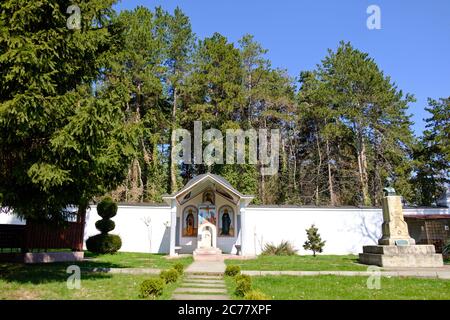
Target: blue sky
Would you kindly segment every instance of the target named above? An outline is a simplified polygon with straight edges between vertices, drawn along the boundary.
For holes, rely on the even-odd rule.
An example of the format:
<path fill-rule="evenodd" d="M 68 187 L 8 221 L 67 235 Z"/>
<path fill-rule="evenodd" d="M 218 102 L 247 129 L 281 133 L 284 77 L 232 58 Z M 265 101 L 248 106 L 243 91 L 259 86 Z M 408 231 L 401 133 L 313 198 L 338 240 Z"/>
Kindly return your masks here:
<path fill-rule="evenodd" d="M 423 119 L 429 116 L 424 109 L 427 104 L 427 98 L 450 97 L 450 0 L 375 0 L 371 1 L 363 0 L 285 0 L 272 1 L 262 0 L 208 0 L 169 0 L 161 1 L 141 0 L 124 0 L 116 5 L 116 10 L 131 9 L 141 4 L 152 9 L 160 5 L 165 9 L 171 11 L 178 5 L 191 19 L 193 29 L 199 38 L 209 37 L 215 32 L 221 33 L 234 43 L 245 34 L 249 33 L 269 51 L 268 56 L 273 66 L 285 69 L 293 76 L 299 75 L 300 71 L 314 68 L 326 54 L 328 48 L 335 49 L 340 40 L 349 41 L 357 48 L 370 54 L 376 61 L 385 74 L 391 76 L 401 90 L 415 95 L 417 102 L 411 105 L 410 110 L 416 134 L 420 135 L 425 125 Z M 367 7 L 373 4 L 381 8 L 381 30 L 370 30 L 366 27 Z"/>

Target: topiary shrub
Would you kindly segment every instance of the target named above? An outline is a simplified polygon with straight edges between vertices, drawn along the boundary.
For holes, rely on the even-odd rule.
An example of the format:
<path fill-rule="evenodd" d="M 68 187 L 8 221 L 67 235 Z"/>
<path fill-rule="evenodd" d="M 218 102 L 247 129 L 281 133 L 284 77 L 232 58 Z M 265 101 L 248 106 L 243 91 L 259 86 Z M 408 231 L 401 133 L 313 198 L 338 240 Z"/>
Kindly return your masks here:
<path fill-rule="evenodd" d="M 226 267 L 225 274 L 226 276 L 230 276 L 233 277 L 240 273 L 241 269 L 240 266 L 236 265 L 229 265 Z"/>
<path fill-rule="evenodd" d="M 86 244 L 87 249 L 92 252 L 99 254 L 114 253 L 118 251 L 122 246 L 122 242 L 120 237 L 116 235 L 111 235 L 107 233 L 111 231 L 115 228 L 115 222 L 109 219 L 113 217 L 117 214 L 117 204 L 110 198 L 106 196 L 97 206 L 97 213 L 103 218 L 95 223 L 96 228 L 102 233 L 91 237 L 87 239 Z"/>
<path fill-rule="evenodd" d="M 276 245 L 272 243 L 267 243 L 264 248 L 261 254 L 264 255 L 286 256 L 294 255 L 298 252 L 297 251 L 291 243 L 287 241 L 283 241 L 278 245 Z"/>
<path fill-rule="evenodd" d="M 177 271 L 180 276 L 183 275 L 184 271 L 184 265 L 181 263 L 177 263 L 173 265 L 173 269 L 177 270 Z"/>
<path fill-rule="evenodd" d="M 245 294 L 251 290 L 251 278 L 249 277 L 240 277 L 236 282 L 235 293 L 236 295 L 241 297 L 245 296 Z"/>
<path fill-rule="evenodd" d="M 104 234 L 98 234 L 87 239 L 86 244 L 87 249 L 93 253 L 106 254 L 112 254 L 117 252 L 121 248 L 122 242 L 120 237 L 116 235 Z"/>
<path fill-rule="evenodd" d="M 247 300 L 270 300 L 270 297 L 267 295 L 258 290 L 251 290 L 244 295 L 244 299 Z"/>
<path fill-rule="evenodd" d="M 157 278 L 153 278 L 151 279 L 145 280 L 141 283 L 140 288 L 140 295 L 138 295 L 142 298 L 151 298 L 153 299 L 161 295 L 162 295 L 164 288 L 165 284 L 163 279 Z"/>
<path fill-rule="evenodd" d="M 160 276 L 161 280 L 162 278 L 166 284 L 175 282 L 178 280 L 179 274 L 177 270 L 172 268 L 172 269 L 165 270 L 161 271 Z"/>

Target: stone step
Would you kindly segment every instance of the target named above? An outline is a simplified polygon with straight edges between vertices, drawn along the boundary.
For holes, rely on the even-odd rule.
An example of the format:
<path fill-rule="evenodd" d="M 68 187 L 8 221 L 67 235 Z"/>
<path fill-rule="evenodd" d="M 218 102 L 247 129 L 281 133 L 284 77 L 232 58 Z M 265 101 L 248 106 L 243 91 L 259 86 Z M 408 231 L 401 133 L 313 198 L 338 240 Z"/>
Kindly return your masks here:
<path fill-rule="evenodd" d="M 222 288 L 226 287 L 225 284 L 215 283 L 201 283 L 189 282 L 187 281 L 181 284 L 182 287 L 207 287 Z"/>
<path fill-rule="evenodd" d="M 194 288 L 192 287 L 188 288 L 182 287 L 180 287 L 174 290 L 175 293 L 226 293 L 227 291 L 226 289 L 222 288 Z"/>
<path fill-rule="evenodd" d="M 230 300 L 230 298 L 226 295 L 214 295 L 194 294 L 174 294 L 172 297 L 173 300 Z"/>
<path fill-rule="evenodd" d="M 222 280 L 223 278 L 223 277 L 216 275 L 188 275 L 187 279 L 200 279 L 217 280 Z"/>
<path fill-rule="evenodd" d="M 187 282 L 196 283 L 200 284 L 204 283 L 209 284 L 225 284 L 225 281 L 223 280 L 212 280 L 194 279 L 190 279 L 188 278 L 184 280 Z"/>

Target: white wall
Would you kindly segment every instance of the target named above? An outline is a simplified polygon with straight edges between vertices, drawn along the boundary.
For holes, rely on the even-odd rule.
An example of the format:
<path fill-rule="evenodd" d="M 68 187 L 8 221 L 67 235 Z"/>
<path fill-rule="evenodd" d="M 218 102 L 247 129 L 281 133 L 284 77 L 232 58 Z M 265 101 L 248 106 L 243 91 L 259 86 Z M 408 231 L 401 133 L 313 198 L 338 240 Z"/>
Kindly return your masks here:
<path fill-rule="evenodd" d="M 251 206 L 246 209 L 246 224 L 247 254 L 258 254 L 267 242 L 279 243 L 283 240 L 291 241 L 301 254 L 305 253 L 302 246 L 306 239 L 306 234 L 305 230 L 313 224 L 317 226 L 322 237 L 326 242 L 323 254 L 344 254 L 361 252 L 363 245 L 376 244 L 381 235 L 382 209 L 335 208 L 268 207 Z M 123 243 L 121 251 L 138 252 L 169 253 L 170 228 L 164 225 L 170 221 L 170 208 L 166 206 L 132 205 L 119 205 L 118 214 L 113 218 L 117 227 L 110 233 L 120 235 Z M 95 222 L 101 219 L 96 212 L 96 206 L 91 206 L 86 218 L 85 239 L 99 233 L 95 227 Z M 404 209 L 404 215 L 445 214 L 450 213 L 448 208 L 425 208 L 411 209 Z M 0 224 L 23 224 L 23 221 L 16 219 L 13 215 L 0 213 Z M 146 218 L 151 220 L 150 228 L 146 226 L 144 222 Z M 234 237 L 229 239 L 232 244 L 238 239 Z"/>
<path fill-rule="evenodd" d="M 118 212 L 116 216 L 112 218 L 116 225 L 115 229 L 109 233 L 119 235 L 122 240 L 122 246 L 120 251 L 133 252 L 169 253 L 170 228 L 165 226 L 170 222 L 170 208 L 163 206 L 136 206 L 119 205 Z M 101 219 L 96 210 L 96 206 L 91 206 L 86 216 L 85 241 L 90 236 L 100 233 L 95 227 L 95 222 Z M 144 221 L 150 219 L 150 224 L 148 227 Z"/>

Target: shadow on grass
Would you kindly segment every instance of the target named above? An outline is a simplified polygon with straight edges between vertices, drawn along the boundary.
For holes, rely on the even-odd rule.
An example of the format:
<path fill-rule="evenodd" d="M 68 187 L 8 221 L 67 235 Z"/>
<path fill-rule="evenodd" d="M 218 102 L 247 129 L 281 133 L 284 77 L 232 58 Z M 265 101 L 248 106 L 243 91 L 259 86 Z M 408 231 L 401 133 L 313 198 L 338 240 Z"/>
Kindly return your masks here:
<path fill-rule="evenodd" d="M 87 265 L 86 262 L 72 262 L 68 263 L 37 264 L 11 263 L 0 263 L 0 280 L 8 282 L 24 283 L 41 284 L 45 283 L 66 281 L 69 276 L 74 273 L 67 273 L 67 267 L 71 265 L 76 265 L 80 267 L 83 279 L 106 279 L 111 278 L 111 274 L 96 272 L 88 272 L 87 268 L 108 268 L 119 267 L 114 264 L 110 264 L 90 262 Z"/>

